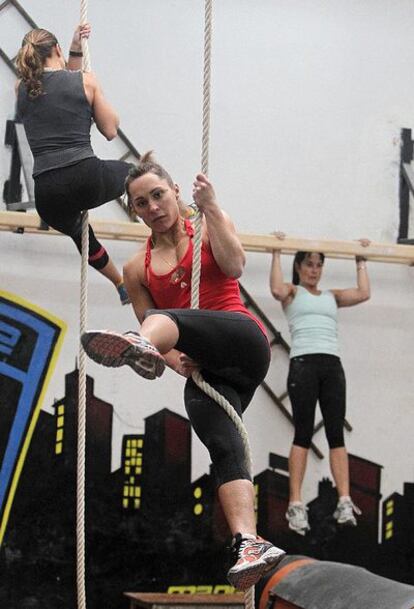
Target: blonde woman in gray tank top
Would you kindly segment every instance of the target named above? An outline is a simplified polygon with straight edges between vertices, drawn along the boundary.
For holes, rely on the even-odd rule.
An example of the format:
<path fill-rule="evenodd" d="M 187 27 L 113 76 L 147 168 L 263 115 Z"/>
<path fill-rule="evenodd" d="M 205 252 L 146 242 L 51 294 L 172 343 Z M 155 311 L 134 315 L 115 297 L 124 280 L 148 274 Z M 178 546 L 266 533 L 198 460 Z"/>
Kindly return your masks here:
<path fill-rule="evenodd" d="M 118 115 L 105 98 L 95 74 L 82 71 L 81 39 L 89 37 L 90 25 L 86 24 L 78 27 L 74 33 L 67 62 L 55 36 L 49 31 L 36 28 L 25 35 L 15 63 L 20 77 L 16 84 L 17 106 L 17 117 L 23 124 L 34 159 L 33 173 L 36 209 L 46 224 L 72 238 L 77 248 L 81 251 L 82 211 L 97 207 L 122 195 L 130 164 L 122 161 L 97 159 L 91 146 L 90 133 L 92 121 L 107 140 L 115 139 L 119 123 Z M 95 237 L 93 229 L 89 225 L 89 242 L 88 263 L 113 283 L 123 304 L 128 304 L 129 300 L 120 273 L 108 255 L 105 248 Z"/>
<path fill-rule="evenodd" d="M 281 303 L 289 325 L 292 342 L 288 380 L 288 391 L 292 407 L 295 434 L 289 457 L 290 491 L 289 505 L 286 515 L 290 529 L 303 536 L 310 529 L 306 508 L 303 503 L 301 491 L 307 463 L 307 459 L 313 433 L 316 404 L 319 402 L 329 447 L 330 466 L 338 494 L 338 501 L 334 516 L 339 525 L 357 526 L 356 516 L 361 511 L 353 504 L 350 494 L 348 456 L 344 443 L 345 397 L 346 387 L 345 376 L 339 356 L 337 334 L 337 308 L 353 306 L 370 299 L 370 287 L 365 258 L 356 257 L 356 286 L 348 289 L 321 290 L 319 286 L 325 258 L 323 253 L 297 252 L 294 259 L 292 283 L 285 283 L 280 262 L 280 250 L 273 250 L 270 276 L 270 287 L 273 297 Z M 368 239 L 360 239 L 361 245 L 366 246 L 370 243 Z M 284 233 L 274 233 L 281 241 L 281 249 Z"/>

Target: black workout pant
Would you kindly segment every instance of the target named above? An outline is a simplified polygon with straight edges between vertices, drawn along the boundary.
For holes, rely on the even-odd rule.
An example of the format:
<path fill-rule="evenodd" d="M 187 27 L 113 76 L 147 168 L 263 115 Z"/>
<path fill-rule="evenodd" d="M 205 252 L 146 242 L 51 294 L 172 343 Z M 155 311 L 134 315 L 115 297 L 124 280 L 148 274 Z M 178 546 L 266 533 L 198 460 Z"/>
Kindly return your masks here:
<path fill-rule="evenodd" d="M 340 359 L 336 356 L 325 354 L 312 354 L 299 356 L 291 358 L 288 379 L 288 391 L 291 403 L 295 428 L 295 434 L 293 444 L 305 448 L 309 448 L 311 444 L 314 426 L 316 404 L 318 399 L 323 418 L 327 438 L 330 449 L 344 447 L 344 435 L 343 431 L 345 415 L 346 399 L 346 384 L 344 372 Z"/>
<path fill-rule="evenodd" d="M 123 161 L 101 160 L 96 157 L 92 157 L 69 166 L 48 171 L 35 177 L 35 204 L 40 217 L 51 227 L 71 237 L 81 253 L 82 227 L 81 211 L 97 207 L 122 195 L 124 191 L 124 183 L 131 165 Z M 89 264 L 98 270 L 103 268 L 108 262 L 107 252 L 95 237 L 93 230 L 89 225 Z"/>
<path fill-rule="evenodd" d="M 256 323 L 244 314 L 231 312 L 183 309 L 170 309 L 166 310 L 149 310 L 145 315 L 160 314 L 168 315 L 176 324 L 179 332 L 179 338 L 175 348 L 200 364 L 202 377 L 230 402 L 240 417 L 249 404 L 257 388 L 266 376 L 270 361 L 270 351 L 267 339 Z M 185 408 L 195 432 L 209 451 L 213 466 L 213 472 L 218 486 L 230 481 L 240 479 L 251 479 L 245 459 L 244 447 L 242 439 L 234 424 L 221 406 L 203 392 L 190 377 L 186 383 L 184 393 Z"/>

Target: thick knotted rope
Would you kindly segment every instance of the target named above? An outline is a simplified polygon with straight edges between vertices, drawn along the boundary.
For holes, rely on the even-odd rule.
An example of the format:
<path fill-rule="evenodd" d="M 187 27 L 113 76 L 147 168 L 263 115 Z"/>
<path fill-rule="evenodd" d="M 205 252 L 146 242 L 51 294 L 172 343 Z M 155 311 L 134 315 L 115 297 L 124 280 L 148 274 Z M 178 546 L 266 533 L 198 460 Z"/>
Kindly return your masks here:
<path fill-rule="evenodd" d="M 85 559 L 85 478 L 86 456 L 86 353 L 79 342 L 79 372 L 78 405 L 77 448 L 77 494 L 76 527 L 77 531 L 76 544 L 77 560 L 76 564 L 77 580 L 77 601 L 78 609 L 86 609 Z M 83 211 L 82 216 L 82 245 L 81 268 L 80 309 L 80 337 L 87 329 L 87 303 L 89 238 L 88 221 L 88 211 Z M 90 71 L 90 57 L 87 39 L 81 38 L 83 57 L 83 71 Z M 82 25 L 87 23 L 87 0 L 81 0 L 80 21 Z"/>
<path fill-rule="evenodd" d="M 205 0 L 204 54 L 203 102 L 201 169 L 203 174 L 208 175 L 209 145 L 210 111 L 211 69 L 212 15 L 212 0 Z M 243 440 L 246 464 L 251 476 L 253 476 L 251 451 L 247 431 L 241 419 L 229 401 L 204 380 L 200 372 L 196 371 L 192 375 L 192 379 L 199 388 L 223 408 L 234 424 Z M 191 287 L 191 308 L 199 309 L 199 293 L 201 269 L 202 221 L 202 212 L 197 209 L 194 225 L 193 252 Z M 245 592 L 245 609 L 254 609 L 254 586 Z"/>

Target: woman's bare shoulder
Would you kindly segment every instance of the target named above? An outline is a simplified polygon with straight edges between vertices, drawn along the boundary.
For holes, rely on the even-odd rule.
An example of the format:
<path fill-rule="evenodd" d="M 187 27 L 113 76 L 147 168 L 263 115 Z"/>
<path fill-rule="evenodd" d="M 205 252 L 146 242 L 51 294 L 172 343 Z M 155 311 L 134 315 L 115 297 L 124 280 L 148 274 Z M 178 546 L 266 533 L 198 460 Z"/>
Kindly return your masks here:
<path fill-rule="evenodd" d="M 127 274 L 131 276 L 139 277 L 144 274 L 145 266 L 145 260 L 146 250 L 145 246 L 143 246 L 124 264 L 123 268 L 124 274 Z"/>

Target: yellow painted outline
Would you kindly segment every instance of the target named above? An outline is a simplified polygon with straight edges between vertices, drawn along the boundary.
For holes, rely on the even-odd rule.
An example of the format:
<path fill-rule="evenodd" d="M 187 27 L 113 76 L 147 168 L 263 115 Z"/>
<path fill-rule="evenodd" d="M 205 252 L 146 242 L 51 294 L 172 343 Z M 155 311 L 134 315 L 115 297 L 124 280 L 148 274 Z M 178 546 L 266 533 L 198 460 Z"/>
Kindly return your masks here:
<path fill-rule="evenodd" d="M 33 411 L 29 426 L 18 458 L 4 510 L 2 519 L 0 523 L 0 547 L 3 540 L 20 476 L 36 425 L 40 414 L 41 406 L 54 370 L 63 344 L 63 340 L 67 330 L 67 323 L 53 315 L 44 309 L 16 295 L 0 289 L 0 297 L 8 300 L 38 314 L 45 319 L 55 324 L 61 330 L 54 347 L 39 397 Z"/>

